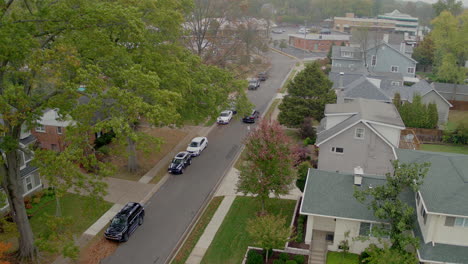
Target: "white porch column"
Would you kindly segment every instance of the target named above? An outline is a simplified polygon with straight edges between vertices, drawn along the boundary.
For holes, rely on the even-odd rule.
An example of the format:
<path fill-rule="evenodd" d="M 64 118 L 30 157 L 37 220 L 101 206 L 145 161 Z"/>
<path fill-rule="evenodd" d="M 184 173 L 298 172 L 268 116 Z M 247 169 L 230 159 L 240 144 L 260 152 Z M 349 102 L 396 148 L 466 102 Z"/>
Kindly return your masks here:
<path fill-rule="evenodd" d="M 310 245 L 312 240 L 313 229 L 314 217 L 310 215 L 308 215 L 307 218 L 306 234 L 305 237 L 305 243 Z"/>

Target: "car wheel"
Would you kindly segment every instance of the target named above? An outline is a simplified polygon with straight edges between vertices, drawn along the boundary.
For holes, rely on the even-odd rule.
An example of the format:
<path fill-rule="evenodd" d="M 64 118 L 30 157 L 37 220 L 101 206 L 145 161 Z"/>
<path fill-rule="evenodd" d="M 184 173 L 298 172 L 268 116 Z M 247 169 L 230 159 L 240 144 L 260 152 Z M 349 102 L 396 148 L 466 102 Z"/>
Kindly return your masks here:
<path fill-rule="evenodd" d="M 190 160 L 192 159 L 188 160 L 188 165 L 191 165 L 192 161 Z"/>
<path fill-rule="evenodd" d="M 180 171 L 180 174 L 183 174 L 184 173 L 184 169 L 183 167 Z"/>
<path fill-rule="evenodd" d="M 129 236 L 127 232 L 125 233 L 124 234 L 122 238 L 122 242 L 127 242 L 129 238 Z"/>
<path fill-rule="evenodd" d="M 144 224 L 143 223 L 143 219 L 144 221 L 143 216 L 144 215 L 140 215 L 138 223 L 140 225 Z"/>

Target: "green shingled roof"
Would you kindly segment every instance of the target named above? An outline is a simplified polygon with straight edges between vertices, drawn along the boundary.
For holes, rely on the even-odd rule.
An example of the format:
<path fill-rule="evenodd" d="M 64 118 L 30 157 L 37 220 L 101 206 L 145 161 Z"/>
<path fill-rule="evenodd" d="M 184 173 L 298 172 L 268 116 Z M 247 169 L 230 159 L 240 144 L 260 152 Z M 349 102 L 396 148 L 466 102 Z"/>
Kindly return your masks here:
<path fill-rule="evenodd" d="M 455 154 L 449 153 L 441 153 L 417 151 L 402 149 L 396 149 L 398 158 L 401 162 L 410 163 L 416 162 L 420 163 L 425 162 L 430 162 L 431 166 L 420 189 L 422 197 L 429 212 L 468 216 L 468 155 Z"/>

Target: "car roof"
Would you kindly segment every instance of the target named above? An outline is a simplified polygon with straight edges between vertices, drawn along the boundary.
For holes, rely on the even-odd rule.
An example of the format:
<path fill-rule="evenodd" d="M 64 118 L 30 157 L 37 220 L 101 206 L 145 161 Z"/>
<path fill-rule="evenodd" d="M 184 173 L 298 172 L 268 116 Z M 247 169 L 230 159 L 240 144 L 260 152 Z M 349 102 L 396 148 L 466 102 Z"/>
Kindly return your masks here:
<path fill-rule="evenodd" d="M 180 152 L 174 157 L 177 158 L 181 158 L 185 157 L 188 153 L 189 152 Z"/>
<path fill-rule="evenodd" d="M 199 142 L 203 139 L 205 138 L 203 137 L 196 137 L 192 139 L 192 142 Z"/>
<path fill-rule="evenodd" d="M 140 204 L 135 202 L 129 202 L 122 208 L 116 216 L 122 215 L 127 216 L 134 210 L 140 206 Z"/>

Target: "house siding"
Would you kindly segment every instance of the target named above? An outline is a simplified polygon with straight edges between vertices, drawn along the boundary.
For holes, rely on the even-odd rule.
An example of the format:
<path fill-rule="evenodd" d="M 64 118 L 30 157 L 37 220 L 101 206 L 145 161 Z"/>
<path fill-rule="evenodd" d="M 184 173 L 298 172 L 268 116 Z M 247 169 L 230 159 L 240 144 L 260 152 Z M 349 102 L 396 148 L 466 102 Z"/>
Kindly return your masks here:
<path fill-rule="evenodd" d="M 393 49 L 385 45 L 381 45 L 370 49 L 366 53 L 366 60 L 369 70 L 376 72 L 391 72 L 391 66 L 398 66 L 398 72 L 407 77 L 415 77 L 415 73 L 408 73 L 408 67 L 416 67 L 416 63 L 400 53 Z M 371 66 L 372 55 L 376 55 L 377 58 L 375 66 Z"/>
<path fill-rule="evenodd" d="M 364 169 L 364 174 L 373 174 L 384 175 L 391 170 L 392 166 L 390 161 L 394 159 L 393 151 L 391 147 L 365 125 L 361 123 L 359 123 L 319 146 L 319 153 L 318 170 L 335 171 L 353 173 L 355 167 L 360 166 Z M 364 139 L 354 139 L 355 128 L 364 128 L 365 132 Z M 332 152 L 331 147 L 343 147 L 345 151 L 341 154 Z"/>
<path fill-rule="evenodd" d="M 58 134 L 57 131 L 57 126 L 51 126 L 45 125 L 44 128 L 45 128 L 45 132 L 40 132 L 36 131 L 33 127 L 32 133 L 37 139 L 39 143 L 41 148 L 51 150 L 63 151 L 65 149 L 66 145 L 64 141 L 65 131 L 66 133 L 66 128 L 62 126 L 62 134 Z"/>
<path fill-rule="evenodd" d="M 375 124 L 371 124 L 371 126 L 375 129 L 383 136 L 395 146 L 398 147 L 400 139 L 401 131 L 400 129 L 382 125 Z"/>
<path fill-rule="evenodd" d="M 328 116 L 327 115 L 325 124 L 326 124 L 325 128 L 326 130 L 331 128 L 336 125 L 349 118 L 352 115 L 335 115 L 333 116 Z"/>
<path fill-rule="evenodd" d="M 450 107 L 445 100 L 444 100 L 434 91 L 430 91 L 421 98 L 422 103 L 427 104 L 431 103 L 435 103 L 437 107 L 439 119 L 438 122 L 439 126 L 441 124 L 445 124 L 448 120 L 449 109 Z"/>

